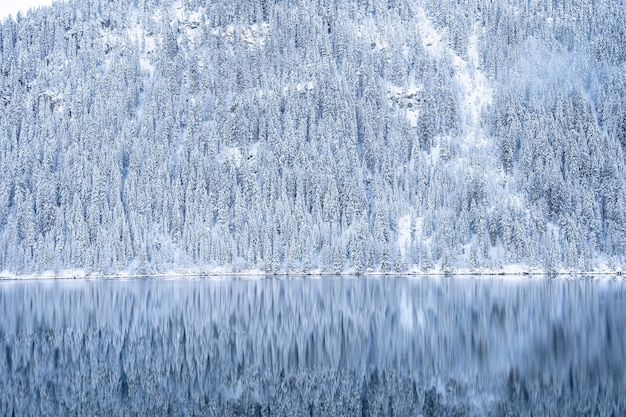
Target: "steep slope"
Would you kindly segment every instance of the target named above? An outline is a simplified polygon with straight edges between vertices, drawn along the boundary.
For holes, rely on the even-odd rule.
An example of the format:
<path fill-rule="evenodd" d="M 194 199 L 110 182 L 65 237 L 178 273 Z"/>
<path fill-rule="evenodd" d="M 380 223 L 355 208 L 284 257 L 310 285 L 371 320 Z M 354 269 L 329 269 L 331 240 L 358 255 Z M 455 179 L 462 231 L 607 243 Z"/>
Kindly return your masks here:
<path fill-rule="evenodd" d="M 624 186 L 624 148 L 626 140 L 624 5 L 586 1 L 564 5 L 482 0 L 415 2 L 290 1 L 236 2 L 105 0 L 61 3 L 1 24 L 0 81 L 0 268 L 7 274 L 36 274 L 74 270 L 105 273 L 136 272 L 393 272 L 539 270 L 599 270 L 621 268 L 626 250 L 626 197 Z"/>

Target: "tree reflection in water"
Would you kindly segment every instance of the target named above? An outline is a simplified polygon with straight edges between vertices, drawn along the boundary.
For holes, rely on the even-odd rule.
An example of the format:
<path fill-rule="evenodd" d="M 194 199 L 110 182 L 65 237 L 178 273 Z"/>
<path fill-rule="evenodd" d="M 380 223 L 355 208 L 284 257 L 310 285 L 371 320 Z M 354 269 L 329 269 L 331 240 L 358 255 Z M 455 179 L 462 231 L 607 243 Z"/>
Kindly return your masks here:
<path fill-rule="evenodd" d="M 520 279 L 438 278 L 343 278 L 312 279 L 128 280 L 20 282 L 0 282 L 0 415 L 303 415 L 469 416 L 474 415 L 626 415 L 626 338 L 626 286 L 621 281 Z"/>

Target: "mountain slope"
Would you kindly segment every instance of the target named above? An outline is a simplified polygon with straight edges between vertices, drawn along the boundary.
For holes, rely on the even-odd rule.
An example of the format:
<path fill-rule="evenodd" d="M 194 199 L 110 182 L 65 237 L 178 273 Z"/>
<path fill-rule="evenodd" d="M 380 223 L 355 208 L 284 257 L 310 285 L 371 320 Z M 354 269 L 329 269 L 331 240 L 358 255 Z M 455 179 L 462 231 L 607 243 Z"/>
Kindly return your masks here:
<path fill-rule="evenodd" d="M 526 3 L 499 1 L 432 2 L 266 1 L 241 4 L 235 1 L 103 1 L 60 3 L 2 23 L 0 77 L 0 268 L 7 274 L 30 274 L 77 269 L 105 273 L 128 271 L 149 273 L 238 271 L 301 272 L 566 270 L 583 271 L 622 268 L 626 246 L 626 195 L 624 187 L 624 148 L 626 144 L 626 86 L 624 5 L 616 2 Z"/>

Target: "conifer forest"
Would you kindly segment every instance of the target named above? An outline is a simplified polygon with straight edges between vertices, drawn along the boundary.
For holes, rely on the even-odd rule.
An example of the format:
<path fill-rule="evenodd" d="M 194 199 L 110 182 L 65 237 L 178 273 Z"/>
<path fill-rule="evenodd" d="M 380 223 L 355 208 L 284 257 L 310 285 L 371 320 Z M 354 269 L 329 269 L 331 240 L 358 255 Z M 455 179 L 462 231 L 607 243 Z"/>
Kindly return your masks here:
<path fill-rule="evenodd" d="M 620 270 L 626 263 L 626 5 L 623 0 L 251 0 L 71 0 L 2 20 L 0 27 L 0 271 L 11 276 L 77 270 L 101 274 L 185 272 L 335 273 L 541 271 L 547 272 Z"/>

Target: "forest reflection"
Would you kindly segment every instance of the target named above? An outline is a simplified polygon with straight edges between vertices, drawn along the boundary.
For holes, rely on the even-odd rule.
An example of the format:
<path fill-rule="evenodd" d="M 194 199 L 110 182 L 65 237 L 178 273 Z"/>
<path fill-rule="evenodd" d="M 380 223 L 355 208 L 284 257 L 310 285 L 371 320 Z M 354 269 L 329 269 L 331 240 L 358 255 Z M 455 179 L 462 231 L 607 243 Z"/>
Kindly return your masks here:
<path fill-rule="evenodd" d="M 408 278 L 328 278 L 312 279 L 232 279 L 56 281 L 0 282 L 0 415 L 194 415 L 529 415 L 603 415 L 626 413 L 625 357 L 626 287 L 621 280 L 489 278 L 466 277 Z"/>

